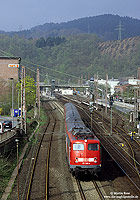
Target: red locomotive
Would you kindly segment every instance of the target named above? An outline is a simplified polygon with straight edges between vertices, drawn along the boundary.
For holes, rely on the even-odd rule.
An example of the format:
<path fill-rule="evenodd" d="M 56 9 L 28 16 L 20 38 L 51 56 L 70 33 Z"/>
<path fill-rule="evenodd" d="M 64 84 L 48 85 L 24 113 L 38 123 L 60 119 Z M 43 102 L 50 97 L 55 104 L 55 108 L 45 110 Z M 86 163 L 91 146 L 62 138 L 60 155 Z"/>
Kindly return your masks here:
<path fill-rule="evenodd" d="M 86 127 L 79 114 L 75 106 L 71 103 L 66 103 L 64 107 L 65 111 L 65 117 L 66 137 L 66 151 L 69 168 L 73 175 L 77 176 L 79 172 L 86 172 L 84 173 L 90 172 L 91 174 L 95 174 L 101 171 L 101 153 L 100 142 L 93 132 L 91 132 L 89 128 Z"/>

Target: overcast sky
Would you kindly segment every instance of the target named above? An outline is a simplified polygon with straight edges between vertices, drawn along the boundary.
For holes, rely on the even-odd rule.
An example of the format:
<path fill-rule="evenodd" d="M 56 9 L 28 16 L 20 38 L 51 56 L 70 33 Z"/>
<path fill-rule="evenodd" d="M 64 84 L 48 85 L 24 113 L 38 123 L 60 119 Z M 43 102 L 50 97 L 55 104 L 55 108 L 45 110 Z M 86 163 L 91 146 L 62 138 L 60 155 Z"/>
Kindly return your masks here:
<path fill-rule="evenodd" d="M 17 31 L 22 30 L 29 29 L 37 25 L 40 25 L 48 22 L 64 22 L 84 17 L 101 15 L 102 14 L 117 14 L 121 16 L 127 16 L 135 18 L 140 19 L 140 0 L 0 0 L 0 30 L 9 31 Z"/>

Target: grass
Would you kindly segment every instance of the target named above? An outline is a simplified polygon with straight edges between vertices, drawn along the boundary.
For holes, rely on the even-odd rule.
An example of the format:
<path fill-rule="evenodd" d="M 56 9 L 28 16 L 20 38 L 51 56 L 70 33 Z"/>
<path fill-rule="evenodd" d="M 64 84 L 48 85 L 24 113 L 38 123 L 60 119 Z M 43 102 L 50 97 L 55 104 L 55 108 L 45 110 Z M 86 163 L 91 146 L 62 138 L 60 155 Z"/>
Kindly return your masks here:
<path fill-rule="evenodd" d="M 40 113 L 40 123 L 41 125 L 45 125 L 47 120 L 48 120 L 48 118 L 46 114 L 46 113 L 42 107 L 41 106 Z"/>
<path fill-rule="evenodd" d="M 16 166 L 16 151 L 13 151 L 8 158 L 5 156 L 0 156 L 0 198 L 1 200 L 2 195 L 5 190 L 6 187 L 12 174 L 12 173 Z M 27 113 L 27 117 L 28 135 L 30 135 L 36 128 L 37 124 L 36 120 L 38 120 L 34 118 L 34 108 Z M 40 117 L 39 121 L 40 125 L 36 132 L 40 131 L 44 125 L 45 125 L 47 120 L 47 116 L 45 110 L 41 107 L 40 113 Z M 29 152 L 31 147 L 31 145 L 35 143 L 35 140 L 34 135 L 29 145 L 29 149 L 27 150 L 26 155 L 26 157 Z M 19 154 L 20 155 L 24 146 L 26 143 L 26 141 L 22 141 L 22 144 L 24 145 L 20 145 Z M 32 123 L 32 126 L 28 126 L 31 125 Z M 12 160 L 11 158 L 12 156 Z"/>
<path fill-rule="evenodd" d="M 7 185 L 13 171 L 16 166 L 16 159 L 14 162 L 10 160 L 9 160 L 3 156 L 1 156 L 0 159 L 0 198 L 1 198 L 4 191 Z"/>

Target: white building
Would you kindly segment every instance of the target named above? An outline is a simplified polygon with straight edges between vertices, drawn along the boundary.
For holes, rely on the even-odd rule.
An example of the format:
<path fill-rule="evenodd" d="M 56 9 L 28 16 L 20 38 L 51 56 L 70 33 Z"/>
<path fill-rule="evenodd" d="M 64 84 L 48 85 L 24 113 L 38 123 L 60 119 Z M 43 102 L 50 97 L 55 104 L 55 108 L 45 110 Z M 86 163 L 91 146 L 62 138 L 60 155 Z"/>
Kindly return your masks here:
<path fill-rule="evenodd" d="M 111 95 L 113 95 L 115 91 L 114 89 L 116 85 L 117 86 L 119 82 L 117 79 L 110 79 L 112 80 L 108 80 L 108 83 L 110 87 Z M 102 80 L 98 80 L 98 84 L 101 84 L 106 85 L 106 80 L 100 79 Z"/>
<path fill-rule="evenodd" d="M 73 90 L 71 89 L 62 89 L 58 90 L 60 91 L 62 95 L 73 95 Z"/>
<path fill-rule="evenodd" d="M 138 83 L 140 80 L 136 79 L 128 79 L 128 84 L 133 85 L 137 85 L 137 81 Z"/>

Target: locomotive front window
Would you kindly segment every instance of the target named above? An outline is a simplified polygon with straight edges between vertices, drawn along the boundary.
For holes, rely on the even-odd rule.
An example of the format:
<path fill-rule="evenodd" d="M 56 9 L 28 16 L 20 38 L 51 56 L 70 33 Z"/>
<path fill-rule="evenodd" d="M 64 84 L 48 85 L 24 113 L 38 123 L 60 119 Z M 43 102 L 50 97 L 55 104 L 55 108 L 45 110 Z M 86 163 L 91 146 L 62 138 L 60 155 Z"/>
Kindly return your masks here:
<path fill-rule="evenodd" d="M 84 144 L 79 143 L 77 144 L 73 144 L 73 150 L 77 151 L 82 150 L 84 150 Z"/>
<path fill-rule="evenodd" d="M 99 145 L 96 143 L 92 144 L 88 144 L 88 150 L 96 151 L 99 150 Z"/>

